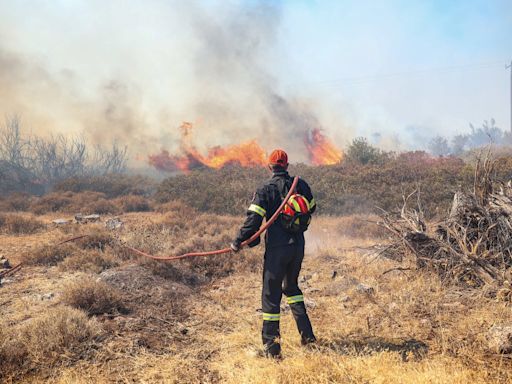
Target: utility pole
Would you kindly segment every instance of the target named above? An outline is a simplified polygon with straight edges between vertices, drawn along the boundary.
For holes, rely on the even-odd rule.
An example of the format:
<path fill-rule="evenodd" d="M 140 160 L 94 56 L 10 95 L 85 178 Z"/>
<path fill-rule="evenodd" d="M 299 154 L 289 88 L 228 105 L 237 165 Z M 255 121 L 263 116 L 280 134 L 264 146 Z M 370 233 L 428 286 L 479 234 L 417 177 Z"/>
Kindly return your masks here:
<path fill-rule="evenodd" d="M 510 69 L 510 108 L 510 132 L 512 135 L 512 60 L 509 65 L 506 66 L 506 69 Z"/>

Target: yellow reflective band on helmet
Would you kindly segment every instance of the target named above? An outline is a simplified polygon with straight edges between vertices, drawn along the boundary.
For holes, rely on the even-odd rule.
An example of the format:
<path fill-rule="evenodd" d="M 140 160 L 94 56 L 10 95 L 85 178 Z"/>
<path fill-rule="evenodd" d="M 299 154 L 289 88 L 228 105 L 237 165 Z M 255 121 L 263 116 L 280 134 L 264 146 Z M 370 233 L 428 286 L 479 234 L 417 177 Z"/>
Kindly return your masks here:
<path fill-rule="evenodd" d="M 263 217 L 265 216 L 266 212 L 267 211 L 263 208 L 255 204 L 251 204 L 248 209 L 248 211 L 254 212 L 258 214 Z"/>
<path fill-rule="evenodd" d="M 289 200 L 290 202 L 293 206 L 295 211 L 297 212 L 301 212 L 301 209 L 299 203 L 293 198 L 292 198 Z"/>
<path fill-rule="evenodd" d="M 280 319 L 280 314 L 263 313 L 263 320 L 266 321 L 279 321 Z"/>
<path fill-rule="evenodd" d="M 287 298 L 287 300 L 288 304 L 292 304 L 305 301 L 303 295 L 295 295 L 297 296 L 292 296 Z"/>
<path fill-rule="evenodd" d="M 309 203 L 309 207 L 311 208 L 315 206 L 316 204 L 315 200 L 313 197 Z"/>

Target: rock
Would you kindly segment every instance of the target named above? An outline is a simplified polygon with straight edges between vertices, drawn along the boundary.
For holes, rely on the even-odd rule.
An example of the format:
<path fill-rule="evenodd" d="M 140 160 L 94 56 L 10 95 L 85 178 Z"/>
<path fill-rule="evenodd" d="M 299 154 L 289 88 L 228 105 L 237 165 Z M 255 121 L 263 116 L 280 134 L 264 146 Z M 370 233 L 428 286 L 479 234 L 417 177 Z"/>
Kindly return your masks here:
<path fill-rule="evenodd" d="M 342 295 L 338 297 L 338 301 L 342 302 L 343 303 L 349 302 L 352 299 L 347 295 Z"/>
<path fill-rule="evenodd" d="M 11 268 L 11 266 L 8 260 L 9 259 L 6 259 L 2 257 L 1 259 L 0 257 L 0 268 L 7 269 Z"/>
<path fill-rule="evenodd" d="M 40 296 L 40 300 L 42 301 L 46 300 L 50 300 L 55 296 L 54 293 L 50 292 L 51 293 L 47 293 Z"/>
<path fill-rule="evenodd" d="M 337 276 L 337 271 L 335 270 L 332 272 L 331 279 L 335 279 Z"/>
<path fill-rule="evenodd" d="M 87 222 L 94 222 L 99 221 L 100 217 L 100 215 L 98 214 L 90 214 L 92 215 L 83 216 L 83 220 Z"/>
<path fill-rule="evenodd" d="M 356 285 L 356 290 L 357 292 L 371 295 L 372 294 L 375 292 L 373 287 L 370 286 L 363 283 L 360 283 Z"/>
<path fill-rule="evenodd" d="M 512 324 L 510 325 L 495 325 L 488 330 L 487 334 L 487 338 L 489 349 L 497 353 L 506 354 L 512 353 Z"/>
<path fill-rule="evenodd" d="M 75 219 L 77 223 L 81 223 L 96 222 L 100 220 L 100 215 L 98 214 L 85 215 L 85 216 L 80 213 L 75 215 Z"/>
<path fill-rule="evenodd" d="M 118 229 L 122 227 L 123 223 L 118 217 L 113 218 L 109 219 L 105 222 L 105 227 L 110 230 L 113 230 Z"/>
<path fill-rule="evenodd" d="M 57 219 L 56 219 L 51 222 L 57 225 L 64 225 L 69 223 L 71 221 L 66 219 L 61 218 Z"/>

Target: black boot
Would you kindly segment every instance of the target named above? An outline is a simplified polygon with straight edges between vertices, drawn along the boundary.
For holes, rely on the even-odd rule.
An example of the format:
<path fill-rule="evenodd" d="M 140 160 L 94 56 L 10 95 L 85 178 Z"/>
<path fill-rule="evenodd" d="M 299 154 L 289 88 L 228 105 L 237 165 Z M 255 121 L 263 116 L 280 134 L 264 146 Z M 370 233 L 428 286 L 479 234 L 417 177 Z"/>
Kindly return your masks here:
<path fill-rule="evenodd" d="M 262 339 L 264 347 L 264 352 L 266 357 L 275 358 L 280 358 L 281 356 L 280 334 L 279 327 L 279 321 L 263 321 L 262 335 Z"/>
<path fill-rule="evenodd" d="M 290 303 L 290 307 L 296 323 L 299 332 L 301 336 L 301 344 L 304 345 L 310 344 L 315 342 L 316 338 L 313 332 L 312 326 L 308 316 L 306 312 L 306 308 L 304 302 Z"/>
<path fill-rule="evenodd" d="M 264 345 L 264 353 L 267 358 L 279 359 L 282 357 L 281 354 L 281 347 L 279 342 L 280 341 L 276 339 L 274 342 L 267 344 Z"/>

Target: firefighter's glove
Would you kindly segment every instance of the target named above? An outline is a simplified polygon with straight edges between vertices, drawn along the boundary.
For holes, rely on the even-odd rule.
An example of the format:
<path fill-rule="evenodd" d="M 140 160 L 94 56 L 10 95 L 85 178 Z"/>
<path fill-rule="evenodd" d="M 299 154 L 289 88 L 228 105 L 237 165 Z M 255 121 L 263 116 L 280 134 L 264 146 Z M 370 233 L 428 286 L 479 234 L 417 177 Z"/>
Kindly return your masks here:
<path fill-rule="evenodd" d="M 240 251 L 241 247 L 241 243 L 237 240 L 234 240 L 230 245 L 231 250 L 236 253 Z"/>
<path fill-rule="evenodd" d="M 247 245 L 251 248 L 256 246 L 260 244 L 261 240 L 261 238 L 259 237 L 257 238 L 252 242 Z"/>

